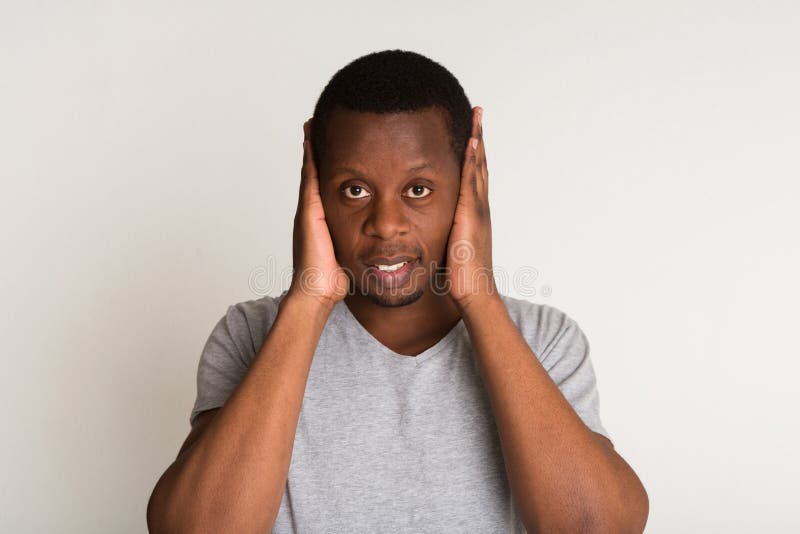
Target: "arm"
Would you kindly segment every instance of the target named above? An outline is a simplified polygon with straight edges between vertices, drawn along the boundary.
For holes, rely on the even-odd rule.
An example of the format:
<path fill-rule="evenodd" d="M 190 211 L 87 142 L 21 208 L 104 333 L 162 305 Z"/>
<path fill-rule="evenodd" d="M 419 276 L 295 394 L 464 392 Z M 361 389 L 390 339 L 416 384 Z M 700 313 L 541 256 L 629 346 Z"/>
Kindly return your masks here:
<path fill-rule="evenodd" d="M 247 374 L 225 404 L 211 417 L 211 410 L 201 415 L 177 458 L 159 480 L 150 499 L 147 516 L 149 528 L 154 532 L 262 532 L 270 530 L 278 512 L 288 471 L 304 391 L 313 355 L 330 310 L 317 299 L 289 293 L 282 301 L 274 323 Z"/>
<path fill-rule="evenodd" d="M 648 496 L 638 477 L 605 437 L 590 430 L 571 407 L 518 330 L 498 294 L 475 298 L 463 313 L 496 421 L 511 491 L 523 522 L 529 532 L 642 532 L 648 515 Z"/>
<path fill-rule="evenodd" d="M 308 138 L 311 120 L 304 124 L 303 163 L 293 238 L 293 279 L 288 293 L 281 302 L 274 322 L 247 373 L 215 416 L 198 416 L 193 430 L 178 457 L 157 483 L 150 500 L 147 513 L 148 525 L 154 532 L 262 532 L 271 528 L 278 514 L 287 477 L 300 410 L 314 352 L 333 306 L 346 295 L 349 279 L 336 260 L 319 192 L 319 182 Z M 204 417 L 201 428 L 199 417 Z"/>
<path fill-rule="evenodd" d="M 473 130 L 465 154 L 459 197 L 448 244 L 447 271 L 451 296 L 459 309 L 469 332 L 497 426 L 511 492 L 523 522 L 529 532 L 642 532 L 646 521 L 649 507 L 646 493 L 636 474 L 615 451 L 608 440 L 587 428 L 533 352 L 509 315 L 495 285 L 492 270 L 491 221 L 488 196 L 489 180 L 482 124 L 483 109 L 476 106 L 473 110 Z"/>

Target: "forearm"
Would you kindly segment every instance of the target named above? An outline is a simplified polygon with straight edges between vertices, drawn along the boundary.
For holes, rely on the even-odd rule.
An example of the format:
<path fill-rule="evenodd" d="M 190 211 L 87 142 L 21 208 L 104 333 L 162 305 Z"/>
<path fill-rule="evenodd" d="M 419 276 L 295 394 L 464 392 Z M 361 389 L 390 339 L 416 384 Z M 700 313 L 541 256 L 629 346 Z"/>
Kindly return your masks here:
<path fill-rule="evenodd" d="M 164 487 L 159 488 L 163 523 L 169 527 L 164 531 L 197 532 L 264 532 L 270 528 L 276 518 L 288 473 L 295 433 L 313 355 L 330 310 L 309 299 L 287 295 L 282 302 L 275 320 L 248 372 L 195 444 L 173 464 L 165 475 Z"/>
<path fill-rule="evenodd" d="M 484 382 L 488 392 L 497 426 L 511 491 L 521 517 L 529 532 L 617 532 L 642 531 L 646 517 L 646 495 L 636 475 L 618 454 L 600 442 L 596 435 L 585 426 L 532 351 L 509 316 L 503 302 L 496 294 L 469 306 L 464 315 Z"/>

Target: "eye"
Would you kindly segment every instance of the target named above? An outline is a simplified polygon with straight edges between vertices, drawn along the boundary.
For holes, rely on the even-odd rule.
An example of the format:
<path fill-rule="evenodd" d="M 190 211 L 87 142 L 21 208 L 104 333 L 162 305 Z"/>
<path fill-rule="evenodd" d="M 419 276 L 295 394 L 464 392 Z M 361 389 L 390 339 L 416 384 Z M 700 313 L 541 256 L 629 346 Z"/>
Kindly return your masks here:
<path fill-rule="evenodd" d="M 362 192 L 367 192 L 363 187 L 356 185 L 344 186 L 341 191 L 345 194 L 346 198 L 355 199 L 365 198 L 368 194 L 365 196 L 350 196 L 347 192 L 355 191 L 357 195 Z"/>
<path fill-rule="evenodd" d="M 432 190 L 428 187 L 424 185 L 419 184 L 410 187 L 407 191 L 413 191 L 412 198 L 424 198 L 428 196 Z M 426 189 L 430 192 L 426 194 L 422 194 L 423 191 L 419 191 Z"/>

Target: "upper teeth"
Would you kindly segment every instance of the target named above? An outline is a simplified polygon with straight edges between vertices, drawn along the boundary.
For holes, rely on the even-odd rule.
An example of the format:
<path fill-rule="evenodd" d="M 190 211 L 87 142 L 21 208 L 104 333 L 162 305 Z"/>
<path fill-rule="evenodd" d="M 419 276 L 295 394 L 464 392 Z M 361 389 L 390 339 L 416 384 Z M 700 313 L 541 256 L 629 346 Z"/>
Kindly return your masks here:
<path fill-rule="evenodd" d="M 377 268 L 383 271 L 394 271 L 400 268 L 408 262 L 401 262 L 391 265 L 376 265 Z"/>

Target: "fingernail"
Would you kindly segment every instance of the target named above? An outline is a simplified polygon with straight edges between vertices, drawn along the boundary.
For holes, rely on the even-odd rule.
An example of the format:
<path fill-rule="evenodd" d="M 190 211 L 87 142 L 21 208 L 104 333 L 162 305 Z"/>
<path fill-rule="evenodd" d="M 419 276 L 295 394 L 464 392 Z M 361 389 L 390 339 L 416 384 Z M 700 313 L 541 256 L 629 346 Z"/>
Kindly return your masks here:
<path fill-rule="evenodd" d="M 471 143 L 473 149 L 476 149 L 477 147 L 478 141 L 476 138 L 472 138 Z"/>

